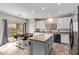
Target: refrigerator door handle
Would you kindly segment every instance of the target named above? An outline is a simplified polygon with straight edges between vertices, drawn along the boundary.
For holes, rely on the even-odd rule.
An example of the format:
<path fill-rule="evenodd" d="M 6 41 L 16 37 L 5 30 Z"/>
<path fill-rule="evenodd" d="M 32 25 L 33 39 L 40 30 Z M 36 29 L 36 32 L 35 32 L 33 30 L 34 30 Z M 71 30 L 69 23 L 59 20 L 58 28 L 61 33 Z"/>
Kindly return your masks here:
<path fill-rule="evenodd" d="M 69 40 L 71 49 L 73 49 L 74 42 L 74 38 L 73 27 L 73 22 L 71 18 L 70 25 L 70 29 Z"/>

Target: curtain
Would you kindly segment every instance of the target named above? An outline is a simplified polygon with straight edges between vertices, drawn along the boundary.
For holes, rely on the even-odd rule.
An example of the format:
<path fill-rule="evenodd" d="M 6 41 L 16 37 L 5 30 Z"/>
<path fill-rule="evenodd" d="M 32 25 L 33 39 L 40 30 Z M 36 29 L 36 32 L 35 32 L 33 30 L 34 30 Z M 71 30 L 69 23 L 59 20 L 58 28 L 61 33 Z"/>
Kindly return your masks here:
<path fill-rule="evenodd" d="M 8 37 L 7 26 L 7 20 L 5 19 L 3 19 L 3 33 L 2 44 L 3 45 L 7 43 L 8 43 Z"/>
<path fill-rule="evenodd" d="M 26 23 L 24 23 L 23 26 L 23 33 L 26 34 Z"/>

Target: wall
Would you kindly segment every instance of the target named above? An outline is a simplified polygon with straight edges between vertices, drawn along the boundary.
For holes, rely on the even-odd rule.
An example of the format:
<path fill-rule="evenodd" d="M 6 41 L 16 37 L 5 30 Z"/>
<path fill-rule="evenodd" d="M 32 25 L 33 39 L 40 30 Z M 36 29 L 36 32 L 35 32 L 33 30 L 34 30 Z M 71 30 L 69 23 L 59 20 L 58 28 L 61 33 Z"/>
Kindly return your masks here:
<path fill-rule="evenodd" d="M 2 20 L 0 20 L 0 45 L 1 45 L 3 33 L 3 27 Z"/>
<path fill-rule="evenodd" d="M 29 19 L 28 22 L 28 29 L 29 27 L 28 33 L 34 33 L 35 29 L 35 19 Z"/>

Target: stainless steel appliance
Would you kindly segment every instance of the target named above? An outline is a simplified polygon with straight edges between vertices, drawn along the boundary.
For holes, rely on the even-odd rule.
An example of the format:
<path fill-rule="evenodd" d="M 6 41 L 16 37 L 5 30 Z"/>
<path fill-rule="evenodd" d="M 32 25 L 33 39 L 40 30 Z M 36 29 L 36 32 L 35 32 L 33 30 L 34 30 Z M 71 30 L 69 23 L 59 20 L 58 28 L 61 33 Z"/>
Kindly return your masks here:
<path fill-rule="evenodd" d="M 79 5 L 78 8 L 78 13 L 73 15 L 73 16 L 70 21 L 70 33 L 69 37 L 70 47 L 71 48 L 70 51 L 71 53 L 69 54 L 74 55 L 78 55 L 79 53 L 79 26 L 78 28 L 79 24 Z"/>

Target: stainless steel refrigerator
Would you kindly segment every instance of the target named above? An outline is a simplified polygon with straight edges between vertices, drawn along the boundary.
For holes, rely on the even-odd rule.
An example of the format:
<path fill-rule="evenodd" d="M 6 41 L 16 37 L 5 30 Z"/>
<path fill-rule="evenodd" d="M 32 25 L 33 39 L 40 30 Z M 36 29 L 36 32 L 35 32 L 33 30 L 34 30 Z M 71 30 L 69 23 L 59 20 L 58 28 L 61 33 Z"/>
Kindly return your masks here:
<path fill-rule="evenodd" d="M 75 14 L 74 12 L 74 14 L 70 21 L 70 31 L 69 38 L 70 46 L 71 50 L 70 48 L 70 54 L 73 55 L 78 55 L 79 53 L 79 26 L 78 28 L 79 24 L 79 5 L 77 8 L 77 13 Z"/>

